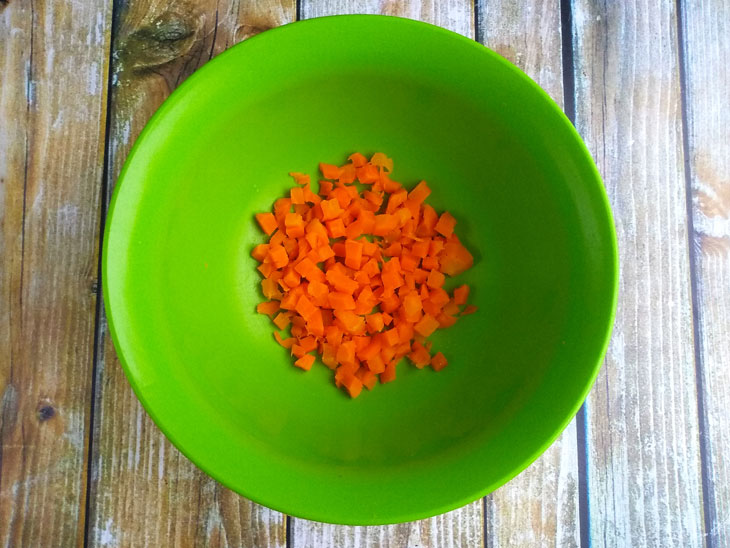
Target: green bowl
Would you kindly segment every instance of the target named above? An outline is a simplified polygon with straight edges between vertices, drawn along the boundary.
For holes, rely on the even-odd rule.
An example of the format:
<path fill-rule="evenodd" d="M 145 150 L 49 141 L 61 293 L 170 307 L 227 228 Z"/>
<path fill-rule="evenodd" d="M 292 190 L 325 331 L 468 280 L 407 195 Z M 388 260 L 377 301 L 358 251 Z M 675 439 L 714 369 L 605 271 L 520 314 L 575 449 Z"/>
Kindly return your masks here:
<path fill-rule="evenodd" d="M 104 298 L 113 340 L 133 389 L 158 426 L 185 455 L 217 480 L 252 500 L 295 516 L 334 523 L 379 524 L 415 520 L 454 509 L 487 494 L 515 476 L 546 449 L 574 416 L 594 381 L 610 335 L 617 294 L 617 248 L 610 209 L 597 171 L 579 136 L 553 101 L 519 69 L 479 44 L 448 31 L 411 20 L 377 16 L 337 16 L 296 23 L 267 32 L 227 51 L 188 79 L 159 109 L 135 144 L 115 190 L 106 227 L 103 255 Z M 251 248 L 264 240 L 253 219 L 291 186 L 290 170 L 316 174 L 318 162 L 341 163 L 353 152 L 385 152 L 395 160 L 394 178 L 410 186 L 425 178 L 433 189 L 429 203 L 456 216 L 458 234 L 475 256 L 475 266 L 451 284 L 469 283 L 479 312 L 432 336 L 434 347 L 449 357 L 449 367 L 438 373 L 400 363 L 397 380 L 352 400 L 334 386 L 331 371 L 319 363 L 306 373 L 292 366 L 291 357 L 273 340 L 270 320 L 254 311 L 262 296 Z"/>

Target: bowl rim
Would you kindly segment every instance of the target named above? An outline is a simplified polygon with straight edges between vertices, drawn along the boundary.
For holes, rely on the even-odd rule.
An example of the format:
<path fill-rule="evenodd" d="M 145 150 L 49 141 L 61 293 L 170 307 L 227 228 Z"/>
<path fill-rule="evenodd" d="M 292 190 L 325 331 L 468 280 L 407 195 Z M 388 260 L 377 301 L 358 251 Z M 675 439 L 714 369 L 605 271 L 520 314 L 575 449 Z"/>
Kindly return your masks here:
<path fill-rule="evenodd" d="M 370 14 L 343 14 L 319 17 L 291 22 L 267 30 L 234 45 L 200 67 L 168 96 L 149 119 L 131 147 L 113 189 L 104 220 L 103 242 L 101 261 L 101 275 L 104 305 L 107 323 L 117 356 L 127 379 L 140 403 L 168 440 L 197 467 L 218 482 L 254 502 L 291 516 L 327 523 L 347 525 L 382 525 L 408 522 L 428 518 L 460 508 L 485 496 L 509 482 L 528 467 L 551 446 L 577 414 L 595 383 L 609 345 L 616 316 L 619 291 L 619 252 L 614 218 L 607 193 L 598 169 L 587 147 L 574 125 L 550 95 L 522 70 L 499 54 L 477 41 L 434 24 L 402 17 Z M 576 153 L 583 155 L 591 172 L 590 185 L 594 183 L 609 225 L 608 229 L 611 272 L 612 277 L 610 311 L 606 318 L 605 331 L 590 374 L 579 398 L 565 418 L 536 450 L 512 466 L 511 470 L 492 485 L 474 487 L 468 495 L 432 508 L 428 511 L 405 511 L 390 515 L 387 520 L 355 516 L 345 519 L 332 512 L 311 512 L 306 508 L 292 506 L 285 500 L 269 500 L 265 493 L 251 492 L 244 488 L 232 487 L 224 477 L 206 463 L 192 456 L 192 451 L 177 439 L 153 409 L 132 370 L 119 340 L 107 281 L 107 273 L 110 267 L 109 236 L 113 222 L 116 204 L 129 166 L 153 129 L 184 96 L 186 91 L 220 64 L 225 63 L 227 57 L 253 41 L 270 40 L 281 32 L 289 32 L 292 26 L 329 24 L 344 19 L 398 20 L 398 24 L 421 28 L 425 32 L 440 34 L 469 45 L 479 55 L 485 55 L 506 68 L 525 85 L 530 87 L 562 121 L 576 145 Z"/>

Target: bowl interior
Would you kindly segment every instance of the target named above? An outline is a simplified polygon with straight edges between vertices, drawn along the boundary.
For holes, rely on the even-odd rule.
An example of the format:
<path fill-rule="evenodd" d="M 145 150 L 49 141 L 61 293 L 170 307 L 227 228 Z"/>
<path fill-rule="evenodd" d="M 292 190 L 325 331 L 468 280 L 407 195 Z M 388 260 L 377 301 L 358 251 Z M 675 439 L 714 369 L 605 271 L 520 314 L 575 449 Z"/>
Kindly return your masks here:
<path fill-rule="evenodd" d="M 567 424 L 590 387 L 605 347 L 615 303 L 616 255 L 611 217 L 596 170 L 572 127 L 546 95 L 514 67 L 476 43 L 435 27 L 395 18 L 354 16 L 313 20 L 270 31 L 228 51 L 189 79 L 163 106 L 137 142 L 116 189 L 107 228 L 104 256 L 105 297 L 115 343 L 132 385 L 149 412 L 174 443 L 197 464 L 226 485 L 259 502 L 301 517 L 343 523 L 382 523 L 416 519 L 457 507 L 499 486 L 531 462 Z M 475 267 L 449 284 L 469 283 L 479 312 L 432 336 L 434 346 L 451 361 L 444 371 L 417 370 L 405 361 L 398 367 L 398 380 L 352 400 L 334 388 L 331 371 L 319 363 L 307 374 L 293 367 L 288 353 L 274 342 L 270 320 L 254 312 L 262 297 L 251 248 L 264 240 L 252 215 L 266 210 L 291 187 L 290 170 L 316 174 L 317 162 L 341 163 L 353 151 L 386 153 L 396 161 L 393 178 L 411 186 L 425 178 L 434 190 L 428 202 L 458 218 L 457 232 L 475 256 Z"/>

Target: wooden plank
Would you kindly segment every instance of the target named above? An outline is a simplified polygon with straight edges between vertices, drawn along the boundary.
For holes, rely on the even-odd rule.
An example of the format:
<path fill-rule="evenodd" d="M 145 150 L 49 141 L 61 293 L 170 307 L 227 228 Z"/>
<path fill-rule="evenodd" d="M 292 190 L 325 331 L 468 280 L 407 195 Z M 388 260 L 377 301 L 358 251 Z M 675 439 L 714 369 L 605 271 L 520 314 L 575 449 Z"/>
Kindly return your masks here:
<path fill-rule="evenodd" d="M 620 254 L 620 294 L 613 336 L 601 374 L 587 401 L 588 483 L 590 538 L 607 546 L 702 546 L 703 538 L 701 477 L 687 236 L 686 194 L 684 177 L 677 30 L 675 3 L 641 0 L 634 3 L 576 0 L 573 5 L 577 126 L 597 162 L 607 188 L 615 218 Z"/>
<path fill-rule="evenodd" d="M 97 287 L 99 213 L 109 53 L 108 30 L 112 20 L 109 2 L 9 2 L 0 2 L 0 250 L 0 472 L 0 546 L 71 546 L 82 543 L 85 506 L 88 421 L 91 398 L 91 379 Z"/>
<path fill-rule="evenodd" d="M 580 540 L 579 517 L 577 438 L 576 427 L 574 419 L 555 443 L 541 457 L 519 476 L 487 497 L 486 512 L 486 546 L 578 546 Z M 483 43 L 517 65 L 536 81 L 562 107 L 563 95 L 560 0 L 515 3 L 508 0 L 482 0 L 478 5 L 478 35 Z"/>
<path fill-rule="evenodd" d="M 449 548 L 478 548 L 484 545 L 482 502 L 478 501 L 460 509 L 425 520 L 401 524 L 384 526 L 342 526 L 320 523 L 292 517 L 289 544 L 294 548 L 398 548 L 411 547 L 426 548 L 430 547 Z"/>
<path fill-rule="evenodd" d="M 171 445 L 143 410 L 125 378 L 103 319 L 99 332 L 102 348 L 97 366 L 97 384 L 88 535 L 89 546 L 285 546 L 285 516 L 255 504 L 224 488 L 200 471 Z M 108 197 L 131 145 L 151 115 L 175 87 L 208 59 L 232 45 L 256 33 L 292 21 L 295 16 L 295 1 L 268 2 L 208 1 L 204 2 L 131 0 L 124 4 L 115 25 L 112 103 L 110 131 Z"/>
<path fill-rule="evenodd" d="M 473 2 L 464 0 L 446 0 L 442 1 L 430 0 L 409 0 L 405 1 L 391 0 L 301 0 L 301 18 L 306 19 L 316 17 L 339 14 L 377 14 L 397 16 L 428 22 L 443 27 L 471 38 L 475 38 L 474 17 L 474 7 Z"/>
<path fill-rule="evenodd" d="M 691 237 L 695 272 L 698 329 L 696 342 L 699 352 L 705 431 L 707 490 L 705 494 L 707 502 L 705 521 L 708 525 L 709 541 L 716 547 L 730 547 L 730 465 L 726 452 L 730 445 L 730 285 L 730 115 L 728 108 L 730 41 L 730 1 L 702 1 L 681 2 L 685 58 L 689 174 L 691 182 L 693 230 Z"/>
<path fill-rule="evenodd" d="M 481 547 L 484 541 L 482 501 L 477 501 L 458 510 L 429 519 L 411 523 L 373 527 L 342 526 L 313 522 L 292 517 L 289 544 L 294 548 L 379 547 L 419 546 L 424 548 L 432 546 L 467 547 Z M 351 13 L 365 13 L 394 15 L 421 20 L 442 26 L 472 38 L 475 34 L 473 4 L 465 0 L 451 0 L 446 2 L 408 1 L 403 2 L 363 0 L 344 0 L 312 1 L 303 0 L 301 4 L 302 18 Z"/>

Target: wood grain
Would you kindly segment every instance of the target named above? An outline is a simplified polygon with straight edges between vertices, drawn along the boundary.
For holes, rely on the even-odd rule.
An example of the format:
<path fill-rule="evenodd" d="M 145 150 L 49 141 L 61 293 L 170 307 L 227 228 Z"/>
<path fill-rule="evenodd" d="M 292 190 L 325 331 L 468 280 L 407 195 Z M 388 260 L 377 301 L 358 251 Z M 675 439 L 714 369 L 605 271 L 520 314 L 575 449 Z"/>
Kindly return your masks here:
<path fill-rule="evenodd" d="M 703 546 L 702 497 L 688 251 L 676 13 L 674 2 L 639 1 L 632 3 L 577 0 L 573 7 L 577 126 L 594 156 L 605 183 L 615 217 L 620 257 L 620 295 L 614 331 L 603 369 L 587 402 L 590 539 L 605 546 Z"/>
<path fill-rule="evenodd" d="M 403 17 L 428 22 L 443 27 L 471 38 L 475 38 L 474 15 L 474 2 L 463 0 L 423 0 L 419 1 L 413 0 L 301 0 L 301 19 L 340 14 L 379 14 Z"/>
<path fill-rule="evenodd" d="M 433 546 L 464 547 L 484 546 L 483 520 L 484 516 L 482 501 L 477 501 L 458 510 L 429 519 L 410 523 L 378 527 L 339 526 L 292 518 L 289 543 L 294 548 L 383 547 L 419 546 L 424 548 Z M 471 38 L 475 36 L 473 3 L 463 0 L 450 0 L 446 2 L 389 1 L 333 0 L 323 1 L 303 0 L 301 4 L 301 18 L 350 13 L 365 13 L 394 15 L 421 20 L 442 26 Z"/>
<path fill-rule="evenodd" d="M 484 545 L 482 502 L 478 501 L 457 510 L 422 521 L 386 526 L 340 526 L 308 521 L 303 519 L 293 518 L 290 533 L 289 545 L 295 548 L 399 548 L 410 547 L 425 548 L 429 547 L 448 548 L 478 548 Z"/>
<path fill-rule="evenodd" d="M 486 546 L 532 546 L 578 546 L 580 537 L 579 520 L 577 438 L 575 421 L 572 421 L 557 441 L 532 465 L 516 478 L 487 497 L 486 512 Z M 478 35 L 483 43 L 517 65 L 536 81 L 562 107 L 563 101 L 562 59 L 560 4 L 559 0 L 514 3 L 508 0 L 484 0 L 479 3 Z"/>
<path fill-rule="evenodd" d="M 730 465 L 727 452 L 730 447 L 730 312 L 730 121 L 728 91 L 730 87 L 730 70 L 727 63 L 730 58 L 730 1 L 693 1 L 681 3 L 684 37 L 689 173 L 691 182 L 693 231 L 691 238 L 696 276 L 698 339 L 704 417 L 708 490 L 705 494 L 708 503 L 706 520 L 710 541 L 714 547 L 730 547 Z"/>
<path fill-rule="evenodd" d="M 5 2 L 0 5 L 0 223 L 0 485 L 0 546 L 72 546 L 83 541 L 86 482 L 87 442 L 97 285 L 99 212 L 109 50 L 108 31 L 112 15 L 106 2 Z"/>
<path fill-rule="evenodd" d="M 255 504 L 224 488 L 200 471 L 171 445 L 147 415 L 132 392 L 118 361 L 103 317 L 98 329 L 102 348 L 97 365 L 94 442 L 92 460 L 88 541 L 90 546 L 235 546 L 278 547 L 285 545 L 285 519 L 283 515 Z M 169 93 L 198 67 L 228 47 L 260 31 L 289 22 L 296 16 L 293 0 L 279 2 L 207 1 L 128 0 L 118 15 L 115 28 L 112 101 L 109 143 L 109 162 L 108 197 L 131 145 L 148 119 Z"/>

